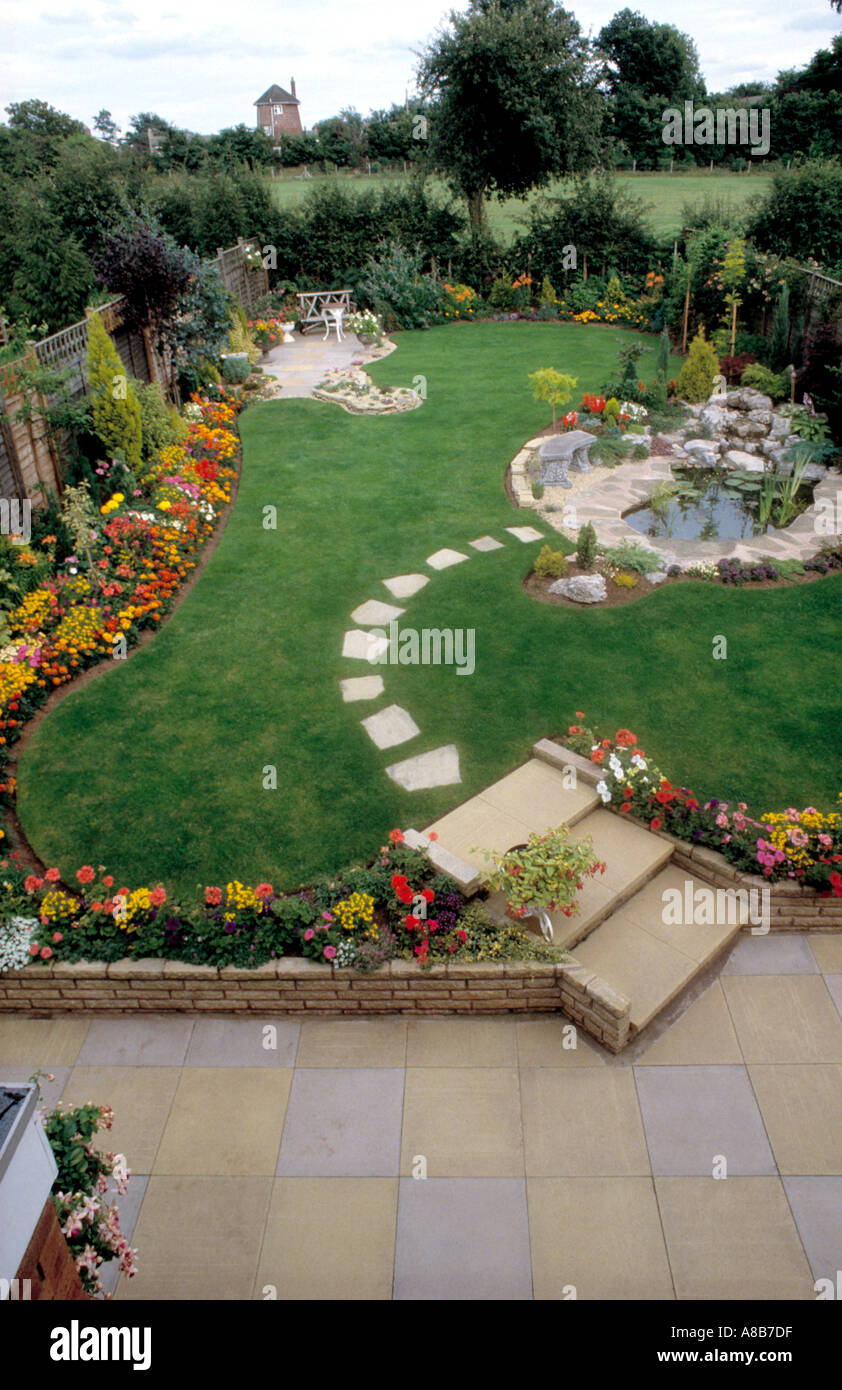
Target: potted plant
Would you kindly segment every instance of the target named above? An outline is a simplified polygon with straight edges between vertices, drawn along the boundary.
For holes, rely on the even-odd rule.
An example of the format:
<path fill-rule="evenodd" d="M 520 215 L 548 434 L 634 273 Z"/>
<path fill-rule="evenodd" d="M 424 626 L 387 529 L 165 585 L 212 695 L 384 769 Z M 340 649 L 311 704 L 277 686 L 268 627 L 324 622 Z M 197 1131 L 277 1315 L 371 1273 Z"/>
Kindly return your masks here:
<path fill-rule="evenodd" d="M 537 915 L 545 940 L 553 941 L 553 928 L 548 912 L 559 911 L 570 917 L 580 910 L 575 896 L 584 886 L 584 879 L 605 871 L 605 863 L 597 859 L 591 838 L 574 840 L 566 824 L 542 833 L 533 832 L 526 845 L 514 847 L 500 858 L 484 850 L 486 859 L 495 861 L 496 866 L 487 879 L 487 887 L 505 893 L 508 913 L 517 918 Z"/>

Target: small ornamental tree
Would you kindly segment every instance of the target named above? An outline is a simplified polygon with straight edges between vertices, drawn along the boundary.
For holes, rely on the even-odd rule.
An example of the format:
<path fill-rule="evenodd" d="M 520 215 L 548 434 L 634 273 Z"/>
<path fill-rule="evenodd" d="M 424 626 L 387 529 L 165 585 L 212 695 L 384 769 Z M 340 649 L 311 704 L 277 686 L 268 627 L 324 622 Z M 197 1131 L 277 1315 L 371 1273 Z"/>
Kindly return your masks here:
<path fill-rule="evenodd" d="M 551 404 L 553 416 L 553 426 L 556 426 L 556 415 L 557 407 L 567 405 L 579 380 L 550 367 L 529 374 L 528 378 L 533 387 L 533 396 L 536 401 L 543 400 Z"/>
<path fill-rule="evenodd" d="M 140 404 L 128 378 L 120 358 L 97 313 L 92 313 L 88 320 L 88 341 L 85 373 L 92 399 L 92 414 L 94 431 L 111 457 L 119 456 L 132 470 L 140 467 L 142 437 Z"/>
<path fill-rule="evenodd" d="M 597 537 L 593 524 L 589 521 L 580 528 L 577 539 L 576 562 L 581 569 L 589 570 L 595 561 L 597 550 Z"/>
<path fill-rule="evenodd" d="M 689 352 L 679 374 L 676 390 L 678 396 L 692 403 L 700 403 L 708 400 L 714 388 L 715 379 L 719 372 L 719 361 L 714 347 L 705 337 L 704 328 L 700 327 L 690 346 Z"/>
<path fill-rule="evenodd" d="M 737 237 L 728 243 L 726 253 L 721 272 L 721 278 L 728 292 L 724 300 L 729 311 L 730 325 L 730 350 L 733 357 L 735 350 L 737 311 L 743 301 L 737 292 L 746 279 L 745 242 L 743 238 Z"/>

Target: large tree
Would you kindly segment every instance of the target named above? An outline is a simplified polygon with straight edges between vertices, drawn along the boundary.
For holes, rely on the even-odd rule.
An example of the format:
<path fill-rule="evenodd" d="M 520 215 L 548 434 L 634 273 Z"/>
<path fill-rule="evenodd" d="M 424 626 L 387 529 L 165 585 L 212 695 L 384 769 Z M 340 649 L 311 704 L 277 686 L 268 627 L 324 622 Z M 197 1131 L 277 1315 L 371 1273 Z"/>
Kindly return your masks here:
<path fill-rule="evenodd" d="M 614 137 L 624 144 L 631 157 L 654 164 L 664 152 L 662 114 L 665 107 L 704 96 L 704 83 L 700 73 L 698 55 L 692 40 L 672 25 L 656 23 L 629 9 L 623 9 L 601 30 L 596 44 L 604 60 L 603 80 L 609 97 Z"/>
<path fill-rule="evenodd" d="M 428 163 L 445 171 L 453 188 L 466 198 L 473 231 L 479 234 L 484 228 L 484 199 L 488 196 L 522 196 L 559 174 L 590 167 L 599 151 L 600 101 L 588 61 L 589 50 L 575 17 L 549 0 L 475 0 L 466 14 L 451 12 L 448 23 L 421 58 L 418 73 L 420 91 L 435 103 L 421 134 L 425 137 Z"/>

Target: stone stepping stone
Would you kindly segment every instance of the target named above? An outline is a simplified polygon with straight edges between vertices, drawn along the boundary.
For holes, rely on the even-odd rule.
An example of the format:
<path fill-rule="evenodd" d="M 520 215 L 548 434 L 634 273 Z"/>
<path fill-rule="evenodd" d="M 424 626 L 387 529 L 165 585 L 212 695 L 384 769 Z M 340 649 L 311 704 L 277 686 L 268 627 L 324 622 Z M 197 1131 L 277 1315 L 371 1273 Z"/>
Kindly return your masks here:
<path fill-rule="evenodd" d="M 436 570 L 441 570 L 469 559 L 470 557 L 452 549 L 444 548 L 427 557 L 426 563 L 432 568 Z"/>
<path fill-rule="evenodd" d="M 381 581 L 396 598 L 409 598 L 429 583 L 429 577 L 422 574 L 414 573 L 394 577 Z"/>
<path fill-rule="evenodd" d="M 361 721 L 363 727 L 377 747 L 381 749 L 392 747 L 407 741 L 420 733 L 420 729 L 406 710 L 394 704 Z"/>
<path fill-rule="evenodd" d="M 377 676 L 344 679 L 339 682 L 344 702 L 349 702 L 374 699 L 381 695 L 385 689 L 382 677 Z"/>
<path fill-rule="evenodd" d="M 402 788 L 409 791 L 422 790 L 461 782 L 458 750 L 455 744 L 449 744 L 404 760 L 386 768 L 387 775 Z"/>
<path fill-rule="evenodd" d="M 343 643 L 342 656 L 354 659 L 361 659 L 373 663 L 389 648 L 389 639 L 357 629 L 346 631 Z"/>
<path fill-rule="evenodd" d="M 370 600 L 357 607 L 351 614 L 352 620 L 359 624 L 377 626 L 387 625 L 390 621 L 397 618 L 407 610 L 378 600 Z"/>
<path fill-rule="evenodd" d="M 503 544 L 490 536 L 486 535 L 481 537 L 476 540 L 469 543 L 471 547 L 481 552 L 489 552 L 500 548 L 504 548 Z"/>
<path fill-rule="evenodd" d="M 545 539 L 543 534 L 534 528 L 527 526 L 521 527 L 508 527 L 505 529 L 523 543 L 527 543 Z"/>

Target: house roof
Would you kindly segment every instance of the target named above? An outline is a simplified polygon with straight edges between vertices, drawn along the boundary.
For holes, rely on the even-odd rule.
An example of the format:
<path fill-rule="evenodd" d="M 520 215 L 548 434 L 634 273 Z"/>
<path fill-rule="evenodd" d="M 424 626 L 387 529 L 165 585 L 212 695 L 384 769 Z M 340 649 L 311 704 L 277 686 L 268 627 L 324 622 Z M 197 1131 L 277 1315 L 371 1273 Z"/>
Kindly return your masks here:
<path fill-rule="evenodd" d="M 253 104 L 257 105 L 270 104 L 300 104 L 297 98 L 287 91 L 276 84 L 272 84 L 263 95 L 256 100 Z"/>

